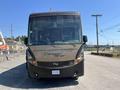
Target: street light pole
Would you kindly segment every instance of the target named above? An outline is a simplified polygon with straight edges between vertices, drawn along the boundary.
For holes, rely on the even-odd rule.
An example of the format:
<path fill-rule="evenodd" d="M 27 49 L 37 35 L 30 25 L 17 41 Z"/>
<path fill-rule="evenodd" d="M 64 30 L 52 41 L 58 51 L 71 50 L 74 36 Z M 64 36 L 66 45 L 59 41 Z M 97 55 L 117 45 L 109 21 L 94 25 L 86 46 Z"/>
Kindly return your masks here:
<path fill-rule="evenodd" d="M 96 15 L 91 15 L 96 18 L 96 32 L 97 44 L 97 53 L 99 53 L 99 41 L 98 28 L 98 17 L 102 16 L 103 15 L 94 14 Z"/>
<path fill-rule="evenodd" d="M 13 27 L 11 23 L 11 28 L 10 32 L 11 34 L 11 39 L 13 39 Z"/>

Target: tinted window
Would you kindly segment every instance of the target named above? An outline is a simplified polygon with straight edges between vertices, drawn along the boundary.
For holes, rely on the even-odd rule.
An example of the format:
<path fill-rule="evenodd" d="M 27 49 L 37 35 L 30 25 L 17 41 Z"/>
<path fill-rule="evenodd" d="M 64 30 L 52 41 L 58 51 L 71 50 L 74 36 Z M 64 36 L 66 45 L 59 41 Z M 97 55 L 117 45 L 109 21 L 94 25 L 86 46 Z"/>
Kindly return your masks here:
<path fill-rule="evenodd" d="M 70 16 L 43 16 L 35 18 L 32 18 L 30 21 L 30 27 L 29 32 L 30 40 L 30 44 L 44 45 L 55 44 L 63 44 L 76 43 L 80 43 L 80 20 L 79 16 L 71 15 L 73 16 L 68 15 Z"/>

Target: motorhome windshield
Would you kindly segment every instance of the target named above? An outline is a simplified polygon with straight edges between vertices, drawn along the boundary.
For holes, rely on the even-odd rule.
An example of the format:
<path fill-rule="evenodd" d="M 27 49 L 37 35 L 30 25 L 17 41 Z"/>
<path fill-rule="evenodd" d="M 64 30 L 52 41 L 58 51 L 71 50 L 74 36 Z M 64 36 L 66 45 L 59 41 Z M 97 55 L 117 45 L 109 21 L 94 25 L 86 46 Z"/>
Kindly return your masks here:
<path fill-rule="evenodd" d="M 46 16 L 34 17 L 30 19 L 29 28 L 29 44 L 34 45 L 50 45 L 63 44 L 80 43 L 80 19 L 79 15 L 58 15 L 54 16 Z"/>

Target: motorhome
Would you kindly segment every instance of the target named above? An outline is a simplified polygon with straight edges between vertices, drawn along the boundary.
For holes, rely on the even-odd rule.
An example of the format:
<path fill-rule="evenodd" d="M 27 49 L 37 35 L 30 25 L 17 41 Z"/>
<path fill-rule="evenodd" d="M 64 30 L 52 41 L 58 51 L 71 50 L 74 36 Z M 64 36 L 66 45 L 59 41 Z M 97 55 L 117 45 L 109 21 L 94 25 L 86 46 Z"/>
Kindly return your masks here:
<path fill-rule="evenodd" d="M 81 23 L 80 14 L 77 12 L 47 12 L 45 13 L 36 13 L 30 14 L 29 18 L 28 31 L 28 38 L 26 38 L 25 43 L 25 45 L 26 43 L 28 48 L 26 52 L 26 65 L 28 73 L 28 76 L 31 78 L 62 78 L 71 77 L 75 79 L 76 79 L 80 76 L 84 75 L 84 46 L 87 41 L 87 37 L 82 35 L 82 27 Z"/>

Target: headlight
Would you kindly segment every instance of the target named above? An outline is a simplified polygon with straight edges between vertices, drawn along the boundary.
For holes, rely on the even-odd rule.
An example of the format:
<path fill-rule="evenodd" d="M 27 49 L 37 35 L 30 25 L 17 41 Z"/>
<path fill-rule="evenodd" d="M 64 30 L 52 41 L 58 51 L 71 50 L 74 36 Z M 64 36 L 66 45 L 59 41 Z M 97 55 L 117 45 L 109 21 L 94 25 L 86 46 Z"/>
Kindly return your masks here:
<path fill-rule="evenodd" d="M 74 64 L 77 64 L 83 60 L 84 58 L 83 54 L 82 54 L 74 60 Z"/>

